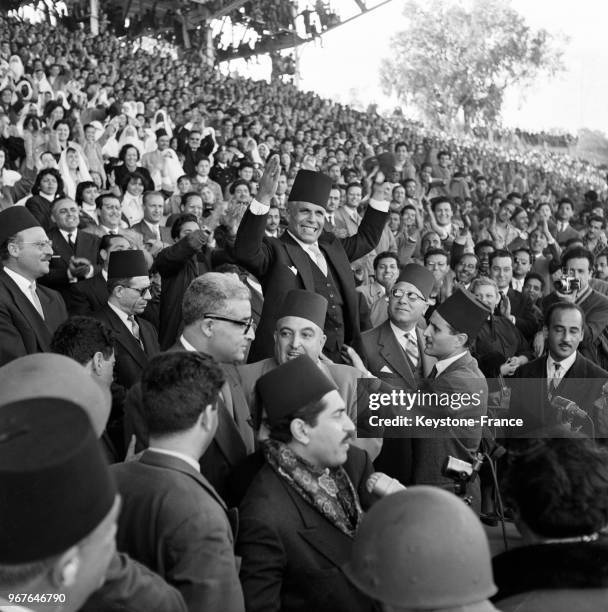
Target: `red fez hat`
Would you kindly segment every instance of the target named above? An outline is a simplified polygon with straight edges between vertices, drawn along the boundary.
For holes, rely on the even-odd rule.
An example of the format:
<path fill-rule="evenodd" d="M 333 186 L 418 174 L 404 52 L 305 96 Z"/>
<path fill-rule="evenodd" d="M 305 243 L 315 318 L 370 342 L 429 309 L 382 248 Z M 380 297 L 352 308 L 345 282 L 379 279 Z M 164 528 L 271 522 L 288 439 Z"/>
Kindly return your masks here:
<path fill-rule="evenodd" d="M 36 398 L 0 405 L 0 514 L 2 521 L 0 532 L 0 563 L 9 565 L 35 562 L 60 554 L 79 542 L 92 532 L 108 514 L 114 504 L 117 492 L 93 428 L 84 410 L 70 401 L 54 398 Z"/>
<path fill-rule="evenodd" d="M 42 227 L 37 219 L 30 213 L 28 209 L 23 206 L 11 206 L 0 212 L 0 245 L 19 232 L 34 227 Z"/>
<path fill-rule="evenodd" d="M 425 299 L 429 298 L 435 282 L 435 279 L 432 273 L 422 265 L 412 263 L 407 265 L 402 269 L 396 282 L 407 282 L 412 284 L 421 292 Z"/>
<path fill-rule="evenodd" d="M 454 293 L 438 306 L 435 311 L 458 333 L 466 333 L 470 341 L 478 332 L 484 322 L 491 313 L 482 302 L 477 299 L 473 294 L 465 289 L 457 289 Z"/>
<path fill-rule="evenodd" d="M 115 251 L 110 254 L 108 269 L 108 279 L 132 278 L 135 277 L 148 276 L 148 266 L 143 251 L 139 250 L 126 250 L 124 251 Z"/>
<path fill-rule="evenodd" d="M 303 355 L 281 365 L 264 375 L 257 381 L 256 388 L 271 425 L 290 415 L 307 405 L 317 401 L 331 391 L 337 390 L 336 386 L 307 355 Z"/>
<path fill-rule="evenodd" d="M 325 321 L 328 304 L 327 300 L 322 296 L 316 293 L 304 290 L 296 289 L 288 292 L 285 297 L 277 317 L 277 320 L 287 316 L 299 317 L 308 320 L 312 322 L 322 329 L 324 328 Z"/>
<path fill-rule="evenodd" d="M 332 184 L 331 178 L 323 173 L 309 170 L 299 170 L 295 179 L 289 195 L 288 201 L 293 202 L 308 202 L 325 208 L 327 203 Z"/>

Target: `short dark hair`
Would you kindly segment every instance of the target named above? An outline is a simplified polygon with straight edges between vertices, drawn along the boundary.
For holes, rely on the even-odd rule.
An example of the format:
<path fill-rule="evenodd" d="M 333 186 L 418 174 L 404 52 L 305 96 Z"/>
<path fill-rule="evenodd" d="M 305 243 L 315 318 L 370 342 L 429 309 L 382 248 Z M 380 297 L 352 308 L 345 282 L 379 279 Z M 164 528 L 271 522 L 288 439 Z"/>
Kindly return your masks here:
<path fill-rule="evenodd" d="M 120 198 L 113 193 L 109 192 L 105 192 L 98 195 L 98 196 L 95 200 L 96 208 L 100 210 L 103 206 L 105 200 L 109 198 L 117 199 L 120 203 Z"/>
<path fill-rule="evenodd" d="M 598 215 L 590 215 L 587 220 L 587 224 L 588 226 L 593 222 L 600 222 L 603 229 L 605 226 L 605 219 L 602 217 Z"/>
<path fill-rule="evenodd" d="M 132 148 L 136 151 L 138 160 L 141 158 L 140 153 L 138 149 L 135 145 L 129 143 L 124 145 L 123 145 L 120 150 L 118 156 L 120 160 L 124 162 L 125 160 L 126 154 L 129 149 Z"/>
<path fill-rule="evenodd" d="M 70 357 L 82 365 L 88 364 L 97 352 L 101 352 L 104 358 L 109 359 L 114 351 L 115 339 L 114 333 L 99 320 L 86 316 L 76 316 L 70 318 L 61 324 L 55 331 L 52 338 L 50 348 L 52 352 Z"/>
<path fill-rule="evenodd" d="M 601 530 L 608 524 L 608 451 L 583 435 L 573 432 L 566 433 L 559 431 L 560 437 L 531 440 L 523 451 L 511 453 L 503 487 L 507 498 L 516 508 L 521 519 L 535 534 L 548 538 L 565 538 L 592 534 Z"/>
<path fill-rule="evenodd" d="M 536 272 L 530 272 L 525 276 L 523 285 L 525 286 L 526 282 L 530 279 L 534 279 L 539 281 L 541 286 L 541 289 L 544 289 L 545 285 L 545 281 L 542 275 Z"/>
<path fill-rule="evenodd" d="M 318 420 L 318 415 L 327 407 L 322 397 L 320 400 L 308 404 L 300 408 L 294 412 L 271 424 L 266 419 L 266 424 L 269 429 L 269 437 L 280 442 L 289 443 L 292 439 L 292 435 L 290 429 L 291 422 L 295 419 L 300 419 L 307 423 L 310 427 L 315 427 Z M 257 393 L 256 406 L 263 406 L 263 403 Z"/>
<path fill-rule="evenodd" d="M 563 197 L 559 200 L 558 204 L 558 208 L 563 204 L 569 204 L 574 210 L 574 205 L 571 199 L 567 197 Z"/>
<path fill-rule="evenodd" d="M 513 264 L 513 254 L 509 251 L 505 249 L 498 249 L 489 255 L 489 264 L 491 268 L 494 259 L 499 258 L 509 258 Z"/>
<path fill-rule="evenodd" d="M 345 189 L 345 193 L 349 193 L 347 192 L 352 188 L 359 187 L 357 188 L 363 189 L 362 183 L 355 181 L 348 184 Z"/>
<path fill-rule="evenodd" d="M 495 251 L 495 247 L 494 244 L 492 240 L 483 240 L 475 244 L 474 248 L 474 252 L 477 256 L 483 247 L 491 246 Z"/>
<path fill-rule="evenodd" d="M 235 192 L 237 187 L 245 185 L 250 193 L 251 193 L 251 189 L 250 182 L 244 179 L 237 179 L 230 185 L 229 190 L 229 194 L 233 196 Z M 253 167 L 251 164 L 249 166 Z"/>
<path fill-rule="evenodd" d="M 545 314 L 543 323 L 546 328 L 550 327 L 552 319 L 554 313 L 560 311 L 578 311 L 581 316 L 581 329 L 583 329 L 585 322 L 585 316 L 584 312 L 581 307 L 577 304 L 570 302 L 563 301 L 559 301 L 550 305 Z"/>
<path fill-rule="evenodd" d="M 448 263 L 449 263 L 449 256 L 448 252 L 443 249 L 439 248 L 432 248 L 434 249 L 429 249 L 424 255 L 424 264 L 426 265 L 428 258 L 429 257 L 433 255 L 441 255 L 445 256 Z"/>
<path fill-rule="evenodd" d="M 181 196 L 180 203 L 180 207 L 183 208 L 187 204 L 189 199 L 196 196 L 202 199 L 201 194 L 195 191 L 190 191 L 185 193 Z"/>
<path fill-rule="evenodd" d="M 506 196 L 506 200 L 510 201 L 514 199 L 522 199 L 522 195 L 518 192 L 511 192 Z"/>
<path fill-rule="evenodd" d="M 447 196 L 437 196 L 437 197 L 431 199 L 431 208 L 434 213 L 436 209 L 439 204 L 446 202 L 449 204 L 452 211 L 454 210 L 453 204 L 451 199 Z"/>
<path fill-rule="evenodd" d="M 382 259 L 386 259 L 390 258 L 395 260 L 398 268 L 399 266 L 399 261 L 398 257 L 396 253 L 392 251 L 383 251 L 376 256 L 373 261 L 373 269 L 375 270 L 378 264 Z"/>
<path fill-rule="evenodd" d="M 42 180 L 46 175 L 50 175 L 54 177 L 57 182 L 57 186 L 56 197 L 60 197 L 64 195 L 64 187 L 63 180 L 60 173 L 57 169 L 53 168 L 47 168 L 40 170 L 36 177 L 33 185 L 31 191 L 32 195 L 38 195 L 40 191 L 40 185 Z"/>
<path fill-rule="evenodd" d="M 171 238 L 175 240 L 178 238 L 182 227 L 185 223 L 192 222 L 199 224 L 197 217 L 191 213 L 183 213 L 178 216 L 174 221 L 171 227 Z"/>
<path fill-rule="evenodd" d="M 565 251 L 562 256 L 562 262 L 563 266 L 566 266 L 568 261 L 575 258 L 579 259 L 588 259 L 590 271 L 594 265 L 594 257 L 591 251 L 583 247 L 574 247 Z"/>
<path fill-rule="evenodd" d="M 143 371 L 141 384 L 144 413 L 150 434 L 168 435 L 188 430 L 194 425 L 207 405 L 216 405 L 219 392 L 225 381 L 225 376 L 220 366 L 209 356 L 198 352 L 176 351 L 163 353 L 152 358 Z"/>
<path fill-rule="evenodd" d="M 83 194 L 86 189 L 91 188 L 95 188 L 98 186 L 92 181 L 82 181 L 77 185 L 74 199 L 78 206 L 82 206 L 83 200 Z"/>

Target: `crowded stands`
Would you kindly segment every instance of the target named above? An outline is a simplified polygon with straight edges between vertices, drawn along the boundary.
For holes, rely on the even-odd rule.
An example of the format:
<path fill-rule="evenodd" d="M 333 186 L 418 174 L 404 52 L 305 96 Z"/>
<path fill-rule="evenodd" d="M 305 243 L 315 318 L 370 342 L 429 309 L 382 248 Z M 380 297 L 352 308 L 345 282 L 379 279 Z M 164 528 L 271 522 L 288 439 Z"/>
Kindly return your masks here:
<path fill-rule="evenodd" d="M 56 27 L 0 17 L 0 610 L 57 610 L 216 611 L 519 610 L 605 610 L 608 597 L 608 460 L 602 439 L 608 437 L 608 185 L 602 168 L 564 152 L 575 141 L 570 135 L 504 131 L 491 138 L 483 127 L 460 137 L 408 119 L 399 111 L 385 116 L 344 106 L 276 79 L 270 83 L 228 75 L 163 40 L 147 51 L 135 35 L 160 23 L 151 12 L 125 32 L 102 17 L 98 36 L 60 22 Z M 247 12 L 251 27 L 286 27 L 295 17 L 294 3 L 272 2 Z M 306 17 L 307 33 L 315 37 L 334 22 L 328 3 L 318 2 Z"/>

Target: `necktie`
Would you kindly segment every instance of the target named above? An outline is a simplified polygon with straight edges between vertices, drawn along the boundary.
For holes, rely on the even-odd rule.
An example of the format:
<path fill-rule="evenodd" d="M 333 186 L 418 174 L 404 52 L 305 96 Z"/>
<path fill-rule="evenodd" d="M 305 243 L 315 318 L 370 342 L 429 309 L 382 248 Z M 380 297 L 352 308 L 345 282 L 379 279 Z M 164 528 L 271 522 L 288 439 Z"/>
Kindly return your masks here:
<path fill-rule="evenodd" d="M 331 214 L 327 216 L 327 220 L 329 224 L 333 225 L 334 223 L 334 218 L 333 214 Z"/>
<path fill-rule="evenodd" d="M 69 233 L 68 236 L 68 243 L 70 248 L 73 253 L 75 252 L 75 242 L 73 238 L 73 233 Z"/>
<path fill-rule="evenodd" d="M 36 309 L 41 317 L 44 319 L 44 315 L 41 303 L 36 291 L 36 283 L 32 282 L 29 286 L 30 293 L 32 300 L 31 300 Z"/>
<path fill-rule="evenodd" d="M 561 380 L 559 377 L 559 373 L 561 366 L 561 364 L 557 362 L 554 362 L 554 377 L 549 380 L 548 389 L 548 395 L 550 402 Z"/>
<path fill-rule="evenodd" d="M 418 366 L 419 357 L 417 341 L 413 338 L 411 334 L 407 333 L 406 332 L 405 337 L 407 342 L 406 347 L 406 353 L 412 364 L 415 370 Z"/>
<path fill-rule="evenodd" d="M 309 251 L 313 254 L 315 263 L 322 272 L 324 276 L 327 276 L 328 270 L 327 263 L 325 258 L 323 254 L 319 248 L 316 244 L 310 244 L 309 247 Z"/>
<path fill-rule="evenodd" d="M 434 365 L 429 375 L 428 380 L 433 380 L 436 378 L 437 374 L 437 369 L 435 365 Z"/>
<path fill-rule="evenodd" d="M 143 345 L 141 339 L 139 326 L 133 315 L 129 315 L 128 319 L 131 329 L 131 331 L 133 335 L 142 347 L 143 349 Z"/>

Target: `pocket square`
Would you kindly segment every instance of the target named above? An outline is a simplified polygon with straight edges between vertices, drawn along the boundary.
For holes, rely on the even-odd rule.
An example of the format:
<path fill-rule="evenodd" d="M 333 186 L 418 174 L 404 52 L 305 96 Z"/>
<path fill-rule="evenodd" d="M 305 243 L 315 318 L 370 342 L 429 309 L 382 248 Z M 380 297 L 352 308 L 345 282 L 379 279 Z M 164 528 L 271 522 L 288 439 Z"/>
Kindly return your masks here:
<path fill-rule="evenodd" d="M 298 273 L 298 272 L 297 268 L 293 266 L 289 266 L 289 269 L 294 273 L 292 274 L 297 275 Z"/>
<path fill-rule="evenodd" d="M 391 369 L 386 366 L 383 366 L 380 370 L 380 372 L 389 373 L 393 373 Z"/>

